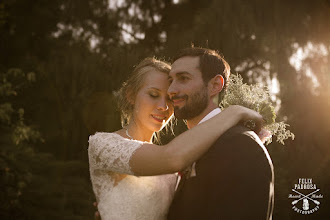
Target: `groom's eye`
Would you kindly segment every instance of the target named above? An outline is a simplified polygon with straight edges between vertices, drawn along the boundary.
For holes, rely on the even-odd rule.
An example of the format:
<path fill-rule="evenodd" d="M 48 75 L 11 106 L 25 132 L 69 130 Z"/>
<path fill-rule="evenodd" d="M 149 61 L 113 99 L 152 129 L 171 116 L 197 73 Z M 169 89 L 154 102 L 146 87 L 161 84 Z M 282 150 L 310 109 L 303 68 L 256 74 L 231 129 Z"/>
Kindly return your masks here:
<path fill-rule="evenodd" d="M 185 76 L 180 76 L 179 79 L 181 81 L 187 81 L 189 78 Z"/>

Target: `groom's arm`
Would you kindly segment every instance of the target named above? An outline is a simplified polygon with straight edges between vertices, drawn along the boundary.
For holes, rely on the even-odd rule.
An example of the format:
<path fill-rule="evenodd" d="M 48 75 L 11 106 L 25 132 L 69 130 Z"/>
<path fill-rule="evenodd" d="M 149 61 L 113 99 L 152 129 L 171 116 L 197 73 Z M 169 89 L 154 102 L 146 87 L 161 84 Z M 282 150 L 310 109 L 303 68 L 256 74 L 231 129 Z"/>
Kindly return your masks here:
<path fill-rule="evenodd" d="M 201 161 L 199 169 L 202 176 L 198 176 L 206 181 L 207 187 L 205 193 L 206 198 L 203 212 L 206 214 L 206 219 L 267 219 L 272 211 L 273 189 L 273 168 L 265 153 L 260 145 L 248 135 L 244 134 L 237 134 L 225 140 L 220 139 Z"/>

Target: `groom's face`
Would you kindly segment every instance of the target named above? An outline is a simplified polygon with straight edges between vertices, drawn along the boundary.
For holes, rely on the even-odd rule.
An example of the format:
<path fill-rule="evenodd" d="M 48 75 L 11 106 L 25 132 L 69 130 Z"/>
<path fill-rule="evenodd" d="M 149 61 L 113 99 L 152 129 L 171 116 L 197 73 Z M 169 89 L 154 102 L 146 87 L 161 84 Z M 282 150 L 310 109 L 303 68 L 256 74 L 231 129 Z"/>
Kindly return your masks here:
<path fill-rule="evenodd" d="M 201 114 L 205 109 L 208 105 L 210 98 L 209 99 L 208 89 L 203 80 L 201 72 L 199 68 L 199 57 L 191 57 L 188 56 L 177 59 L 173 64 L 169 75 L 170 86 L 168 90 L 169 96 L 173 103 L 174 107 L 174 112 L 175 116 L 179 119 L 184 119 L 189 120 Z"/>

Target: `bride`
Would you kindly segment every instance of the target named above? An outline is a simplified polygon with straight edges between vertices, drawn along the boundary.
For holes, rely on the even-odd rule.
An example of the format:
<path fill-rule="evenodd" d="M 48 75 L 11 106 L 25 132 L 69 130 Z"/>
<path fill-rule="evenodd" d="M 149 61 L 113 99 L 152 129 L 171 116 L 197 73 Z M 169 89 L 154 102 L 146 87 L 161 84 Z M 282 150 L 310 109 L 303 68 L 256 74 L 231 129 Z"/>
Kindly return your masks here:
<path fill-rule="evenodd" d="M 88 150 L 91 180 L 98 205 L 99 214 L 103 220 L 126 219 L 135 219 L 154 220 L 165 219 L 174 194 L 177 178 L 176 172 L 183 170 L 203 155 L 219 136 L 242 120 L 253 120 L 260 122 L 263 118 L 256 112 L 240 106 L 230 106 L 215 117 L 185 132 L 175 138 L 168 144 L 161 146 L 152 143 L 153 138 L 157 132 L 163 129 L 173 116 L 173 108 L 166 92 L 169 86 L 168 75 L 171 65 L 153 58 L 146 58 L 136 66 L 129 78 L 118 92 L 118 102 L 122 115 L 123 129 L 112 133 L 98 132 L 90 137 Z M 216 130 L 217 134 L 208 133 L 209 130 Z"/>

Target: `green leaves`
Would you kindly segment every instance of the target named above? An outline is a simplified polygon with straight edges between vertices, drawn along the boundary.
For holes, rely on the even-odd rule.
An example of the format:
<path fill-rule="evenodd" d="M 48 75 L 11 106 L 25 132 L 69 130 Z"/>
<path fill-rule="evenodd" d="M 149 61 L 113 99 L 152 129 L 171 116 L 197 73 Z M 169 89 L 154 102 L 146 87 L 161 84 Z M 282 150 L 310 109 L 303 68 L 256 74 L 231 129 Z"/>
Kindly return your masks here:
<path fill-rule="evenodd" d="M 12 107 L 11 103 L 2 103 L 4 104 L 0 104 L 0 122 L 1 124 L 5 124 L 9 125 L 11 122 L 11 115 L 14 111 Z"/>
<path fill-rule="evenodd" d="M 260 113 L 263 117 L 265 121 L 264 128 L 270 131 L 272 135 L 278 136 L 276 141 L 284 145 L 284 140 L 290 138 L 294 139 L 294 134 L 285 128 L 289 125 L 282 122 L 275 122 L 276 118 L 276 115 L 274 107 L 270 101 L 270 97 L 269 93 L 268 88 L 260 86 L 256 84 L 252 85 L 248 85 L 243 82 L 243 78 L 238 74 L 236 75 L 231 75 L 230 77 L 228 86 L 225 95 L 220 104 L 221 108 L 225 108 L 231 105 L 240 105 L 254 110 Z M 251 128 L 255 125 L 249 121 L 246 125 Z M 272 142 L 272 137 L 265 143 L 268 144 Z"/>
<path fill-rule="evenodd" d="M 24 122 L 24 109 L 22 108 L 15 109 L 12 103 L 14 103 L 12 96 L 17 96 L 18 92 L 17 91 L 22 88 L 35 81 L 37 76 L 32 72 L 25 74 L 21 69 L 17 68 L 12 68 L 4 73 L 0 73 L 0 78 L 2 82 L 0 85 L 0 100 L 4 101 L 0 105 L 0 125 L 4 126 L 10 129 L 13 143 L 18 145 L 24 142 L 32 141 L 35 143 L 39 141 L 44 141 L 41 137 L 40 133 L 30 126 L 27 126 Z"/>
<path fill-rule="evenodd" d="M 265 121 L 267 125 L 270 124 L 274 123 L 276 118 L 276 115 L 275 110 L 271 103 L 269 102 L 264 102 L 260 104 L 260 109 L 259 111 L 261 115 L 263 115 Z"/>

